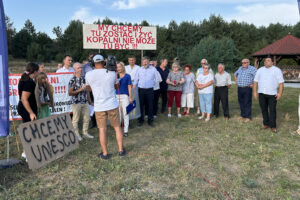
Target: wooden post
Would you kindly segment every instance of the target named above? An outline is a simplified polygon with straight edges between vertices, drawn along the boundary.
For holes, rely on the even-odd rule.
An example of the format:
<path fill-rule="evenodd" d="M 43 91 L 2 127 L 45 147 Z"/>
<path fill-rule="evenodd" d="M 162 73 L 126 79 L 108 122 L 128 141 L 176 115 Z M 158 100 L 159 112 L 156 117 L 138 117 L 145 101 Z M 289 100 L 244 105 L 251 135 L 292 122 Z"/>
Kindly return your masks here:
<path fill-rule="evenodd" d="M 143 56 L 144 53 L 142 49 L 141 51 L 141 67 L 142 65 L 142 61 L 144 54 Z"/>
<path fill-rule="evenodd" d="M 273 59 L 273 64 L 275 67 L 277 62 L 276 58 L 277 58 L 274 54 Z"/>
<path fill-rule="evenodd" d="M 258 58 L 256 56 L 254 59 L 254 67 L 257 68 L 258 68 Z"/>

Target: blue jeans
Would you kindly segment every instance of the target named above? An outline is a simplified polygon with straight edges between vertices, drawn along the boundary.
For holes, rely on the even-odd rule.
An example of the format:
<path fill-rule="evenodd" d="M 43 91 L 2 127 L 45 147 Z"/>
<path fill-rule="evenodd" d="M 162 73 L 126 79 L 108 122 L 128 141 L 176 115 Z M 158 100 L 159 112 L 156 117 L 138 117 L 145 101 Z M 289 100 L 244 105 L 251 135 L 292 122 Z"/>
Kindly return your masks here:
<path fill-rule="evenodd" d="M 199 94 L 200 105 L 201 111 L 201 112 L 209 114 L 213 113 L 212 112 L 212 101 L 213 93 L 208 93 L 210 94 Z"/>

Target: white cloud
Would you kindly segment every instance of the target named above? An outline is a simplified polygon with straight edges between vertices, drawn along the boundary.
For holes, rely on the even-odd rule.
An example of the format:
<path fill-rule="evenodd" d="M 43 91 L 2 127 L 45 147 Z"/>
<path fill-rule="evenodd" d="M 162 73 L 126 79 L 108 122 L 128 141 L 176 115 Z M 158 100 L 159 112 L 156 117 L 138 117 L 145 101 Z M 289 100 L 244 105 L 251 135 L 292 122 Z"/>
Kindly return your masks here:
<path fill-rule="evenodd" d="M 117 0 L 113 2 L 112 7 L 115 8 L 122 10 L 137 9 L 135 8 L 143 7 L 160 4 L 167 3 L 177 2 L 188 3 L 201 3 L 210 4 L 214 3 L 227 4 L 235 4 L 240 3 L 238 4 L 257 3 L 266 3 L 270 4 L 279 3 L 283 1 L 281 0 L 209 0 L 211 1 L 203 0 L 151 0 L 153 1 L 145 0 Z M 294 0 L 286 0 L 285 3 L 288 4 L 292 4 L 296 1 Z M 104 1 L 102 0 L 91 0 L 94 1 Z"/>
<path fill-rule="evenodd" d="M 84 22 L 85 23 L 92 23 L 98 20 L 99 19 L 103 19 L 103 17 L 97 16 L 95 16 L 91 15 L 90 10 L 89 8 L 85 7 L 81 7 L 79 10 L 75 11 L 75 12 L 71 18 L 73 20 L 79 20 Z"/>
<path fill-rule="evenodd" d="M 296 2 L 296 0 L 294 4 L 279 3 L 277 4 L 257 4 L 245 6 L 238 6 L 234 9 L 238 12 L 229 16 L 225 17 L 225 19 L 229 21 L 232 20 L 238 20 L 236 21 L 241 22 L 243 21 L 248 23 L 252 23 L 257 26 L 266 26 L 270 24 L 271 23 L 276 23 L 278 22 L 284 24 L 289 24 L 293 25 L 297 23 L 299 20 L 299 15 L 298 6 Z"/>
<path fill-rule="evenodd" d="M 115 1 L 112 5 L 114 7 L 118 9 L 123 10 L 134 9 L 140 7 L 147 6 L 153 3 L 154 2 L 152 2 L 145 0 L 117 0 L 119 1 Z"/>

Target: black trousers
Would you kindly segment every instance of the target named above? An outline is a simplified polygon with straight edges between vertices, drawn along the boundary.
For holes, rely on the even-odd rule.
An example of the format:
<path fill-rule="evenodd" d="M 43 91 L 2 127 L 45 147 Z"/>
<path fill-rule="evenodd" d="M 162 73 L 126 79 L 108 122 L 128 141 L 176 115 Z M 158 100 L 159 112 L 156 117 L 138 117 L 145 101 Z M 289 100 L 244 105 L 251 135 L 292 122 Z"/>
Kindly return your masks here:
<path fill-rule="evenodd" d="M 158 106 L 160 91 L 158 90 L 154 90 L 154 94 L 153 107 L 153 115 L 157 115 L 158 110 Z M 148 106 L 149 105 L 145 104 L 145 115 L 148 115 Z"/>
<path fill-rule="evenodd" d="M 139 96 L 140 109 L 141 115 L 139 119 L 138 118 L 139 122 L 143 123 L 144 121 L 144 111 L 146 108 L 147 105 L 148 117 L 148 123 L 154 122 L 153 121 L 153 107 L 154 93 L 153 88 L 146 89 L 140 88 L 138 88 Z"/>
<path fill-rule="evenodd" d="M 251 106 L 252 108 L 252 88 L 248 87 L 238 87 L 238 99 L 240 107 L 241 113 L 241 117 L 252 119 Z"/>
<path fill-rule="evenodd" d="M 168 98 L 167 96 L 168 92 L 167 90 L 161 90 L 160 88 L 159 93 L 159 97 L 157 98 L 161 97 L 162 101 L 161 109 L 161 113 L 164 113 L 166 110 Z"/>
<path fill-rule="evenodd" d="M 157 115 L 158 109 L 159 98 L 160 94 L 160 90 L 155 90 L 154 93 L 153 109 L 153 114 L 156 115 Z"/>
<path fill-rule="evenodd" d="M 262 113 L 263 119 L 263 124 L 272 128 L 276 128 L 276 107 L 277 103 L 276 96 L 274 95 L 268 95 L 260 93 L 259 94 L 259 102 Z"/>
<path fill-rule="evenodd" d="M 223 87 L 215 87 L 214 102 L 214 114 L 217 118 L 219 114 L 219 106 L 221 100 L 224 116 L 225 117 L 230 118 L 229 113 L 228 96 L 228 87 L 226 86 Z"/>

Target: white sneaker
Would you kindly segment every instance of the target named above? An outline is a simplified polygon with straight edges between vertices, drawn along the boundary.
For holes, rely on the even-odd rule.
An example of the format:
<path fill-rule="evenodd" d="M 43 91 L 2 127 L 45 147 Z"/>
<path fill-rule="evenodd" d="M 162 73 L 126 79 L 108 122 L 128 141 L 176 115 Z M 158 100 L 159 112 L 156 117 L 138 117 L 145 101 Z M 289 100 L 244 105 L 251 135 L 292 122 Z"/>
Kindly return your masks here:
<path fill-rule="evenodd" d="M 206 118 L 205 121 L 206 122 L 210 121 L 210 118 Z"/>
<path fill-rule="evenodd" d="M 155 115 L 152 117 L 157 118 L 157 116 Z"/>
<path fill-rule="evenodd" d="M 87 138 L 92 139 L 95 137 L 87 133 L 82 135 Z"/>
<path fill-rule="evenodd" d="M 200 120 L 204 118 L 205 117 L 201 116 L 197 118 Z"/>
<path fill-rule="evenodd" d="M 148 118 L 148 115 L 145 115 L 145 118 Z"/>
<path fill-rule="evenodd" d="M 79 135 L 77 136 L 76 136 L 78 140 L 78 141 L 82 141 L 82 137 Z"/>
<path fill-rule="evenodd" d="M 171 116 L 171 114 L 168 114 L 168 118 L 172 117 Z"/>
<path fill-rule="evenodd" d="M 27 163 L 28 161 L 25 153 L 24 151 L 21 155 L 21 157 L 25 159 Z"/>
<path fill-rule="evenodd" d="M 181 118 L 182 115 L 180 114 L 176 115 L 179 117 L 177 118 Z"/>

